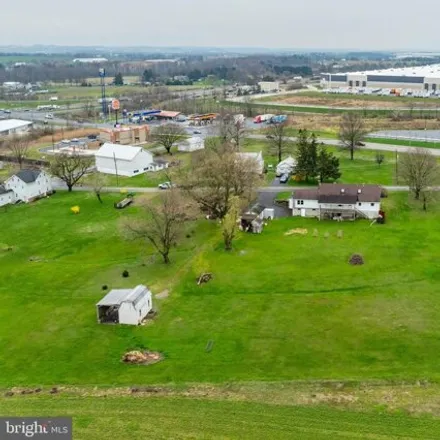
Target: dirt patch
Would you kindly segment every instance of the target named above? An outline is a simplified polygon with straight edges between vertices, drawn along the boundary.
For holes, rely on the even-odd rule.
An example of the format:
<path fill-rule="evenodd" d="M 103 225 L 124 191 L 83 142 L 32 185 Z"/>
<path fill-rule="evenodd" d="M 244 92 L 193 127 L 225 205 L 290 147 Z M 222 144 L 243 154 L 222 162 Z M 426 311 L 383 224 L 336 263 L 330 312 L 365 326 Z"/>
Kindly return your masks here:
<path fill-rule="evenodd" d="M 300 235 L 304 235 L 308 234 L 308 230 L 303 228 L 295 228 L 297 229 L 293 229 L 286 232 L 283 234 L 287 236 L 296 234 Z"/>
<path fill-rule="evenodd" d="M 122 358 L 122 362 L 129 364 L 144 365 L 150 365 L 159 362 L 164 358 L 162 354 L 158 352 L 148 351 L 131 351 L 124 354 Z"/>
<path fill-rule="evenodd" d="M 169 290 L 167 289 L 155 295 L 156 298 L 159 299 L 164 299 L 169 297 Z"/>

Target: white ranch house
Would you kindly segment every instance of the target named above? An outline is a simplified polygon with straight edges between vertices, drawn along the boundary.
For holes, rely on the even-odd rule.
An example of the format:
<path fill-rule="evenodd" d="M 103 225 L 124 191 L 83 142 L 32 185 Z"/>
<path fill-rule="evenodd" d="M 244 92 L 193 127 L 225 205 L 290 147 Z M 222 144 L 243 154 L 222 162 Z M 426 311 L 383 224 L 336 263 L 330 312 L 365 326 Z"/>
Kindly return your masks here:
<path fill-rule="evenodd" d="M 50 176 L 45 171 L 39 170 L 21 170 L 5 181 L 3 185 L 0 185 L 0 206 L 11 204 L 21 201 L 27 203 L 50 194 L 53 192 L 51 180 Z"/>
<path fill-rule="evenodd" d="M 137 146 L 121 145 L 117 144 L 105 143 L 101 147 L 95 154 L 97 171 L 103 173 L 130 177 L 150 171 L 155 171 L 158 169 L 164 169 L 158 165 L 160 164 L 154 164 L 154 161 L 152 153 Z"/>
<path fill-rule="evenodd" d="M 132 289 L 113 289 L 103 298 L 96 304 L 98 323 L 115 323 L 133 325 L 139 325 L 152 309 L 152 293 L 145 285 L 139 285 Z"/>
<path fill-rule="evenodd" d="M 333 219 L 342 220 L 346 219 L 353 220 L 357 218 L 362 218 L 375 219 L 379 217 L 379 212 L 381 208 L 381 196 L 382 190 L 379 185 L 341 184 L 321 184 L 317 189 L 311 189 L 295 190 L 289 202 L 289 207 L 292 211 L 292 216 L 311 217 L 316 217 L 320 219 Z"/>

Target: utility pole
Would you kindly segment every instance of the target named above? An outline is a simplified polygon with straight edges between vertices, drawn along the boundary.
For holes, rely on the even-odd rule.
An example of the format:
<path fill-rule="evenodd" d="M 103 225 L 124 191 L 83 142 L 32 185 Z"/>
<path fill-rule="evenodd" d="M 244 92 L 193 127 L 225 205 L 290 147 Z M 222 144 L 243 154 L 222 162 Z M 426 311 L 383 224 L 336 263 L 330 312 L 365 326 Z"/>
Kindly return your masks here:
<path fill-rule="evenodd" d="M 396 184 L 400 183 L 398 181 L 398 153 L 396 149 L 395 152 L 395 168 L 396 180 Z"/>
<path fill-rule="evenodd" d="M 101 95 L 102 107 L 102 111 L 104 118 L 105 119 L 106 119 L 107 111 L 106 99 L 105 88 L 105 75 L 106 73 L 104 68 L 100 68 L 99 71 L 100 80 L 101 84 Z"/>

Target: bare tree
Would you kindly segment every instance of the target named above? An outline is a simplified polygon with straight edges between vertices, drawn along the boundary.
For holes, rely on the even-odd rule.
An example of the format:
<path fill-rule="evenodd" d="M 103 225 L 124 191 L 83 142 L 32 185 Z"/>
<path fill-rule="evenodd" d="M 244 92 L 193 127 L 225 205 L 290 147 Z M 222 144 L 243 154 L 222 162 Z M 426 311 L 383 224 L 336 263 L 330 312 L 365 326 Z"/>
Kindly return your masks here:
<path fill-rule="evenodd" d="M 219 125 L 218 134 L 223 143 L 230 143 L 235 145 L 237 151 L 239 151 L 242 143 L 246 136 L 245 121 L 244 116 L 240 114 L 225 114 L 220 116 L 220 121 Z"/>
<path fill-rule="evenodd" d="M 18 164 L 20 169 L 22 169 L 24 161 L 28 154 L 30 144 L 30 140 L 28 136 L 18 136 L 16 135 L 5 141 L 5 146 L 7 150 L 8 150 Z"/>
<path fill-rule="evenodd" d="M 436 158 L 428 149 L 420 148 L 415 149 L 410 149 L 404 154 L 400 155 L 398 165 L 398 170 L 399 174 L 413 193 L 416 200 L 420 200 L 420 195 L 430 187 L 438 182 L 439 174 L 439 169 Z"/>
<path fill-rule="evenodd" d="M 90 184 L 92 188 L 94 193 L 101 204 L 103 203 L 101 196 L 102 191 L 103 189 L 106 185 L 108 181 L 107 176 L 101 173 L 97 172 L 92 175 L 92 176 Z"/>
<path fill-rule="evenodd" d="M 339 131 L 339 139 L 341 142 L 342 146 L 350 151 L 350 157 L 352 161 L 354 158 L 354 151 L 362 145 L 362 141 L 364 140 L 367 133 L 362 117 L 359 114 L 352 112 L 347 113 L 343 114 L 340 124 Z"/>
<path fill-rule="evenodd" d="M 290 140 L 287 136 L 286 129 L 287 127 L 285 123 L 275 123 L 271 125 L 268 131 L 269 147 L 269 151 L 271 155 L 277 156 L 279 162 L 281 162 L 283 155 L 290 153 L 293 149 L 293 145 Z"/>
<path fill-rule="evenodd" d="M 238 229 L 238 219 L 240 211 L 240 200 L 237 196 L 233 196 L 231 199 L 229 208 L 222 222 L 222 232 L 224 241 L 225 249 L 226 251 L 232 250 L 232 245 L 233 241 L 236 236 Z"/>
<path fill-rule="evenodd" d="M 137 201 L 144 213 L 144 218 L 126 218 L 122 223 L 122 232 L 127 236 L 134 239 L 139 238 L 144 239 L 151 243 L 159 254 L 161 255 L 165 264 L 170 264 L 170 259 L 169 255 L 173 246 L 175 246 L 183 231 L 185 223 L 195 219 L 195 211 L 193 207 L 182 195 L 178 189 L 171 189 L 160 194 L 159 200 L 143 198 Z"/>
<path fill-rule="evenodd" d="M 238 196 L 243 204 L 247 204 L 254 198 L 256 187 L 262 181 L 258 168 L 258 164 L 255 160 L 244 157 L 235 151 L 235 146 L 229 144 L 213 145 L 192 155 L 192 161 L 188 169 L 182 169 L 179 178 L 182 187 L 191 198 L 196 201 L 202 210 L 212 217 L 223 219 L 230 207 L 233 196 Z"/>
<path fill-rule="evenodd" d="M 171 153 L 171 148 L 179 141 L 185 140 L 187 135 L 185 129 L 181 126 L 174 123 L 170 123 L 159 126 L 153 130 L 152 134 L 154 139 L 158 144 L 163 146 L 170 155 Z"/>
<path fill-rule="evenodd" d="M 55 156 L 50 165 L 50 171 L 52 175 L 57 177 L 66 183 L 69 192 L 71 192 L 73 188 L 89 170 L 94 165 L 94 158 L 90 156 L 84 156 L 77 154 L 69 154 L 63 153 Z"/>

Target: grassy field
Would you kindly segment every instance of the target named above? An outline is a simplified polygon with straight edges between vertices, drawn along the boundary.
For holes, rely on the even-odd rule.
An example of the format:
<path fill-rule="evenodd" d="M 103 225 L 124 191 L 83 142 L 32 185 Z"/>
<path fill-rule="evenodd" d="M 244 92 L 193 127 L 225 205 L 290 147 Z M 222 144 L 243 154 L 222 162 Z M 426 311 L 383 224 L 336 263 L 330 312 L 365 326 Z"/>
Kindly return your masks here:
<path fill-rule="evenodd" d="M 436 298 L 438 278 L 436 254 L 439 240 L 437 211 L 425 213 L 408 207 L 406 194 L 398 194 L 384 202 L 389 223 L 370 227 L 365 221 L 341 224 L 296 218 L 280 219 L 268 226 L 262 235 L 241 235 L 233 253 L 224 253 L 216 224 L 202 221 L 172 254 L 173 266 L 165 267 L 153 254 L 150 246 L 121 240 L 117 228 L 118 219 L 126 215 L 137 215 L 136 206 L 120 212 L 112 207 L 115 196 L 105 195 L 103 206 L 92 195 L 61 193 L 31 205 L 11 207 L 0 215 L 0 227 L 8 232 L 2 240 L 14 250 L 1 252 L 0 334 L 3 346 L 9 347 L 0 357 L 2 368 L 0 386 L 67 384 L 127 384 L 342 378 L 408 379 L 427 378 L 438 381 L 437 354 L 440 349 L 440 303 Z M 165 288 L 172 288 L 171 297 L 155 303 L 160 312 L 153 324 L 146 327 L 97 326 L 94 305 L 103 295 L 101 286 L 105 284 L 111 288 L 130 286 L 144 281 L 156 294 Z M 125 350 L 143 347 L 164 352 L 166 360 L 148 368 L 128 367 L 119 361 Z M 214 280 L 201 288 L 194 281 L 201 268 L 213 272 Z M 352 267 L 346 262 L 353 251 L 363 253 L 366 266 Z M 297 227 L 310 229 L 310 235 L 285 237 L 284 232 Z M 81 214 L 74 216 L 69 208 L 74 205 L 81 206 Z M 204 350 L 209 339 L 215 342 L 211 353 Z M 125 268 L 131 273 L 127 280 L 120 276 Z M 335 238 L 339 228 L 344 231 L 344 239 Z M 29 262 L 31 256 L 39 256 L 42 262 Z M 318 229 L 320 238 L 312 237 L 312 228 Z M 322 238 L 329 231 L 330 239 Z"/>
<path fill-rule="evenodd" d="M 6 399 L 0 397 L 0 410 L 2 415 L 25 416 L 48 414 L 52 416 L 73 415 L 73 435 L 76 440 L 107 439 L 133 440 L 149 438 L 160 439 L 289 439 L 317 440 L 362 439 L 378 440 L 405 439 L 440 439 L 440 420 L 426 417 L 416 418 L 401 414 L 383 414 L 376 411 L 363 412 L 345 411 L 324 406 L 305 407 L 251 402 L 206 400 L 185 398 L 143 397 L 79 397 L 75 396 L 67 397 L 53 396 L 35 397 L 20 396 Z"/>

